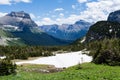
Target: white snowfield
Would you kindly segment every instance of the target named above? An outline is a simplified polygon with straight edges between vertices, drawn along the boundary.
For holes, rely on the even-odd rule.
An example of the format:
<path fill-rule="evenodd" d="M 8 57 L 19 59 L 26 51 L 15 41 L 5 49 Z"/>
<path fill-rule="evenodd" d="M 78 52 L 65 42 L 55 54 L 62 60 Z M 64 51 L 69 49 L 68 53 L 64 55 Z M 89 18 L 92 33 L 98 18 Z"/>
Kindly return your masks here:
<path fill-rule="evenodd" d="M 7 57 L 5 56 L 0 56 L 0 59 L 5 59 Z"/>
<path fill-rule="evenodd" d="M 16 62 L 17 65 L 20 65 L 25 63 L 32 64 L 42 64 L 53 65 L 57 68 L 61 68 L 66 67 L 66 68 L 72 66 L 79 64 L 79 63 L 90 62 L 92 61 L 92 57 L 85 54 L 82 54 L 82 51 L 78 51 L 78 52 L 64 53 L 60 54 L 56 54 L 56 56 L 52 56 L 39 58 L 34 60 L 28 61 Z"/>

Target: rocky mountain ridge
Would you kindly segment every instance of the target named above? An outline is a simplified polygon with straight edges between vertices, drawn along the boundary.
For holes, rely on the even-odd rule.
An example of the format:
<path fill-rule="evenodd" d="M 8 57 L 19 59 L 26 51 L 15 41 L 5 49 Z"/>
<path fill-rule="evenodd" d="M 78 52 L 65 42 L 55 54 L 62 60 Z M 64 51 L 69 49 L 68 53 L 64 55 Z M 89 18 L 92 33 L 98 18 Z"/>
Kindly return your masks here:
<path fill-rule="evenodd" d="M 22 11 L 18 12 L 12 12 L 0 18 L 0 29 L 7 33 L 12 35 L 12 37 L 7 37 L 5 34 L 6 38 L 17 38 L 20 40 L 13 41 L 12 39 L 8 39 L 5 41 L 3 42 L 7 42 L 4 44 L 8 44 L 8 43 L 12 45 L 15 44 L 12 42 L 16 42 L 16 41 L 18 42 L 14 45 L 17 45 L 19 43 L 27 45 L 32 45 L 47 46 L 63 45 L 69 44 L 70 43 L 64 40 L 61 40 L 53 37 L 53 36 L 47 34 L 40 30 L 39 30 L 37 25 L 31 18 L 29 14 Z M 5 38 L 1 36 L 3 35 L 1 33 L 0 36 L 2 37 L 1 41 L 2 40 L 4 40 L 3 38 Z"/>
<path fill-rule="evenodd" d="M 84 35 L 85 37 L 85 35 L 87 32 L 91 24 L 91 23 L 81 20 L 78 21 L 73 24 L 68 24 L 56 25 L 58 24 L 50 25 L 45 25 L 38 27 L 46 33 L 53 36 L 58 38 L 61 39 L 65 40 L 69 40 L 73 41 L 79 38 L 82 38 Z"/>

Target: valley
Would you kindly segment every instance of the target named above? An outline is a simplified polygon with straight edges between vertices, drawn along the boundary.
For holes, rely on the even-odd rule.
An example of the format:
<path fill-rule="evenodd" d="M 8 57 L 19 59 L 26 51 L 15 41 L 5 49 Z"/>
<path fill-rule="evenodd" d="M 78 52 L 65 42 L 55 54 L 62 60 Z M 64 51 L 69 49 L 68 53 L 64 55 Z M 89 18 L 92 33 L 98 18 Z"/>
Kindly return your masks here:
<path fill-rule="evenodd" d="M 68 1 L 58 0 L 54 0 L 52 3 L 47 0 L 39 1 L 41 0 L 5 0 L 0 1 L 0 5 L 1 11 L 5 11 L 0 13 L 0 80 L 120 80 L 120 12 L 119 7 L 120 1 L 110 0 L 72 0 Z"/>

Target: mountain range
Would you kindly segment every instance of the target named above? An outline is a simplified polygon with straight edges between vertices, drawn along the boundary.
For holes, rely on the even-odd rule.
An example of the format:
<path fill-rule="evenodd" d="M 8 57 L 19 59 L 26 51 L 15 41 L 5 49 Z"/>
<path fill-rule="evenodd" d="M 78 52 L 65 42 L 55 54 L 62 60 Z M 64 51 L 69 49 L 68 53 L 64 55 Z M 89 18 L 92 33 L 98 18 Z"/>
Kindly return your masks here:
<path fill-rule="evenodd" d="M 54 24 L 56 25 L 48 25 L 38 26 L 31 18 L 29 14 L 24 12 L 25 11 L 22 11 L 18 12 L 12 12 L 2 17 L 0 17 L 0 31 L 1 29 L 0 38 L 0 45 L 33 45 L 48 46 L 65 45 L 67 45 L 74 41 L 75 40 L 79 38 L 84 36 L 88 30 L 91 24 L 88 22 L 82 20 L 78 21 L 74 24 L 68 25 L 70 24 L 64 24 L 60 25 Z"/>
<path fill-rule="evenodd" d="M 99 21 L 94 24 L 81 20 L 78 21 L 73 24 L 65 24 L 59 25 L 55 24 L 53 25 L 48 25 L 38 26 L 31 18 L 29 14 L 24 12 L 25 11 L 16 12 L 12 12 L 2 17 L 0 17 L 0 45 L 34 45 L 47 46 L 51 46 L 66 45 L 70 44 L 74 41 L 76 40 L 79 42 L 89 42 L 97 40 L 101 40 L 105 38 L 120 38 L 120 10 L 118 10 L 110 13 L 107 20 L 105 21 Z M 81 41 L 81 38 L 85 39 Z"/>
<path fill-rule="evenodd" d="M 70 43 L 64 40 L 61 40 L 54 37 L 43 32 L 44 31 L 39 30 L 37 24 L 30 18 L 29 14 L 28 14 L 23 11 L 19 11 L 21 12 L 12 12 L 0 18 L 0 29 L 2 32 L 0 35 L 0 41 L 2 45 L 10 45 L 8 44 L 15 45 L 34 45 L 49 46 L 62 45 L 66 45 Z M 8 35 L 10 36 L 7 36 Z"/>
<path fill-rule="evenodd" d="M 47 25 L 39 26 L 40 30 L 44 31 L 46 33 L 55 37 L 59 39 L 71 41 L 75 41 L 76 39 L 81 38 L 84 36 L 85 36 L 85 35 L 89 29 L 89 28 L 92 24 L 88 22 L 81 20 L 78 21 L 73 24 L 68 24 L 56 25 L 58 24 L 51 25 Z"/>

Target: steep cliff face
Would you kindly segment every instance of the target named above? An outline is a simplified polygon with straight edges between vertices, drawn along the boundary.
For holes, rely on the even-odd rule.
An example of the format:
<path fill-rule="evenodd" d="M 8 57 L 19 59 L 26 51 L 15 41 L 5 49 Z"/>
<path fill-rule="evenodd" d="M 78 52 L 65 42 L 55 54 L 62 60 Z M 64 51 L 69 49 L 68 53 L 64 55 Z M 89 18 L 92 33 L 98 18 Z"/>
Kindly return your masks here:
<path fill-rule="evenodd" d="M 88 42 L 96 40 L 100 40 L 106 38 L 120 38 L 120 23 L 114 22 L 104 21 L 100 21 L 91 26 L 87 34 L 86 35 L 86 40 L 84 41 Z"/>
<path fill-rule="evenodd" d="M 116 10 L 118 11 L 111 12 L 108 17 L 107 21 L 99 21 L 90 27 L 86 35 L 86 39 L 85 42 L 91 42 L 89 41 L 100 40 L 106 38 L 120 38 L 120 10 Z"/>
<path fill-rule="evenodd" d="M 108 17 L 108 21 L 115 22 L 119 22 L 120 24 L 120 10 L 116 10 L 118 11 L 111 12 Z"/>

